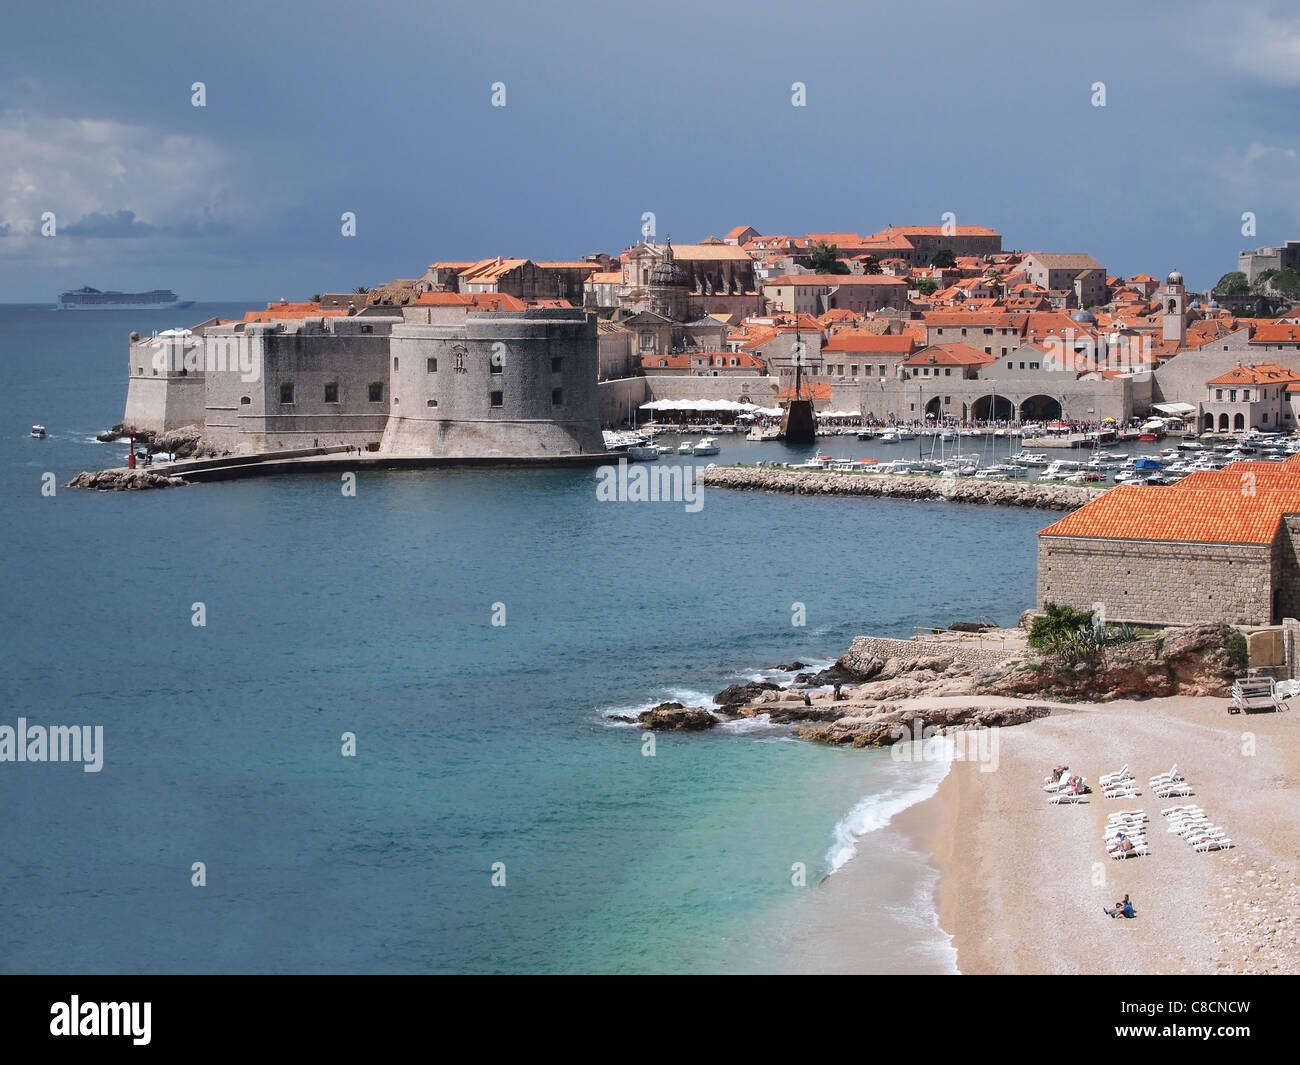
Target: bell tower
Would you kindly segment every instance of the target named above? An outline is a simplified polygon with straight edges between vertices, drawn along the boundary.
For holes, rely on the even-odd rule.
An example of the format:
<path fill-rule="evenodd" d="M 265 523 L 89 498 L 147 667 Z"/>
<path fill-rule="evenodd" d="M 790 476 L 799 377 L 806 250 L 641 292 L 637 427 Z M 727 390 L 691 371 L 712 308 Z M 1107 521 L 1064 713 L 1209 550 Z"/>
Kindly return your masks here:
<path fill-rule="evenodd" d="M 1182 346 L 1186 341 L 1186 293 L 1181 273 L 1175 270 L 1168 275 L 1161 297 L 1163 316 L 1163 339 L 1167 342 L 1174 342 Z"/>

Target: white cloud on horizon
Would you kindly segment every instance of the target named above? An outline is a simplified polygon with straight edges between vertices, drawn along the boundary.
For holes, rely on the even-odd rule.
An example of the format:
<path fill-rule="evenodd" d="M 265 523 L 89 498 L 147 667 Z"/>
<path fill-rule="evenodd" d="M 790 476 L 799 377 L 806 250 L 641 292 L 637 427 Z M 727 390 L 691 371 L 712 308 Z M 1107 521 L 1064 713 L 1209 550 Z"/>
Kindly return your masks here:
<path fill-rule="evenodd" d="M 29 254 L 34 241 L 50 242 L 39 235 L 43 211 L 56 212 L 57 236 L 81 240 L 175 234 L 192 236 L 198 231 L 228 228 L 240 220 L 239 170 L 229 152 L 207 138 L 165 133 L 147 127 L 106 120 L 52 117 L 28 112 L 0 112 L 0 225 L 9 228 L 0 245 L 0 255 Z M 58 247 L 57 257 L 67 256 L 73 249 Z"/>
<path fill-rule="evenodd" d="M 1187 9 L 1190 17 L 1181 19 L 1171 27 L 1173 32 L 1184 32 L 1190 24 L 1197 27 L 1193 32 L 1201 50 L 1210 58 L 1217 60 L 1249 78 L 1282 87 L 1300 87 L 1300 10 L 1288 3 L 1279 3 L 1274 0 L 1239 0 L 1229 8 L 1217 3 L 1201 3 L 1198 9 Z"/>

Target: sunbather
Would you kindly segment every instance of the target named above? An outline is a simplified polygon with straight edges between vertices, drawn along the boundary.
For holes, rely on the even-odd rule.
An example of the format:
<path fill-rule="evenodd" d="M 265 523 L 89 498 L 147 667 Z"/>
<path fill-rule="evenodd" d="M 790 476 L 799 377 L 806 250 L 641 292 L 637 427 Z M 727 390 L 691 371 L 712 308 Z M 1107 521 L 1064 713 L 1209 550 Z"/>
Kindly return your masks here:
<path fill-rule="evenodd" d="M 1122 916 L 1128 918 L 1132 918 L 1136 916 L 1128 894 L 1126 894 L 1122 900 L 1116 903 L 1114 909 L 1104 908 L 1104 910 L 1112 919 L 1118 916 Z"/>

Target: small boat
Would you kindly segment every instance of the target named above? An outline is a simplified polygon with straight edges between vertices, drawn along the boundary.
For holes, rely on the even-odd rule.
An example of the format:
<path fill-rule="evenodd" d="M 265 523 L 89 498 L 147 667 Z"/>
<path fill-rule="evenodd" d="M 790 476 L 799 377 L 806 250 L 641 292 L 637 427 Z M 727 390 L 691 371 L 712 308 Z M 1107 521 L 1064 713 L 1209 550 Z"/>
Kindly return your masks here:
<path fill-rule="evenodd" d="M 719 448 L 714 438 L 710 436 L 706 436 L 697 444 L 693 447 L 692 452 L 695 456 L 715 455 L 719 453 Z"/>
<path fill-rule="evenodd" d="M 651 445 L 638 445 L 627 447 L 626 452 L 629 459 L 633 461 L 654 461 L 658 459 L 660 455 L 660 451 L 658 447 Z"/>
<path fill-rule="evenodd" d="M 45 439 L 47 436 L 47 432 L 44 426 L 40 425 L 32 425 L 30 432 L 30 437 L 38 439 Z"/>
<path fill-rule="evenodd" d="M 688 441 L 684 441 L 677 447 L 677 453 L 680 455 L 686 455 L 693 454 L 694 450 L 694 445 Z"/>

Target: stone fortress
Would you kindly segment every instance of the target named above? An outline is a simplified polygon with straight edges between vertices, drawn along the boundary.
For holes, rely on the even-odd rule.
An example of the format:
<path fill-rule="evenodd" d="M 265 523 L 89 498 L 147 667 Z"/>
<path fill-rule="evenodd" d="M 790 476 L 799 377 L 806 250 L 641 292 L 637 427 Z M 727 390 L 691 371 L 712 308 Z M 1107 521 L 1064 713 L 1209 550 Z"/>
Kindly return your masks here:
<path fill-rule="evenodd" d="M 282 301 L 239 321 L 209 320 L 190 329 L 131 339 L 125 424 L 157 432 L 198 425 L 205 448 L 239 454 L 347 446 L 385 455 L 458 458 L 560 457 L 604 452 L 597 407 L 597 330 L 594 317 L 577 308 L 524 306 L 520 301 L 471 296 L 448 303 L 430 295 L 425 303 L 344 309 Z"/>

